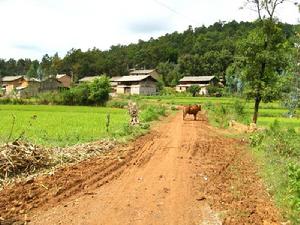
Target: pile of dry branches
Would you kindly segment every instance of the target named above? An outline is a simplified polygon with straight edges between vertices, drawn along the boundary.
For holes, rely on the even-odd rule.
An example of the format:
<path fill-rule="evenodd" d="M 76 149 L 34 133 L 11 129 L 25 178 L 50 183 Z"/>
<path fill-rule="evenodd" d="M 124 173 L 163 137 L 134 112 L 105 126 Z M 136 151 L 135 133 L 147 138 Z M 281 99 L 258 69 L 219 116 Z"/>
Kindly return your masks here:
<path fill-rule="evenodd" d="M 53 150 L 53 154 L 54 164 L 59 164 L 71 162 L 76 162 L 81 161 L 87 158 L 99 155 L 100 154 L 110 150 L 114 148 L 116 143 L 112 140 L 103 140 L 99 141 L 93 142 L 90 143 L 80 144 L 64 148 L 57 148 Z"/>
<path fill-rule="evenodd" d="M 8 177 L 15 176 L 19 174 L 30 174 L 41 168 L 49 166 L 51 162 L 51 150 L 31 144 L 19 141 L 15 141 L 15 142 L 7 144 L 0 146 L 0 179 L 5 179 Z"/>
<path fill-rule="evenodd" d="M 96 142 L 81 144 L 64 148 L 48 148 L 31 144 L 26 142 L 20 141 L 15 141 L 11 143 L 0 146 L 0 184 L 8 180 L 7 178 L 23 177 L 27 177 L 29 175 L 35 174 L 43 169 L 48 168 L 53 168 L 57 166 L 62 166 L 69 163 L 78 162 L 91 157 L 99 155 L 110 150 L 114 148 L 116 143 L 114 140 L 102 140 Z"/>

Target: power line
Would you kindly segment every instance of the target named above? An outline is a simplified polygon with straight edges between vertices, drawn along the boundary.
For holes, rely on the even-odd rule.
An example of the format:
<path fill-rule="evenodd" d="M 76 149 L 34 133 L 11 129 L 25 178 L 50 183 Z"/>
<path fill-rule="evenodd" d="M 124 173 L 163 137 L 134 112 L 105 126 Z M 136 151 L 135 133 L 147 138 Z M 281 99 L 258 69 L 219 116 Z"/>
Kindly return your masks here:
<path fill-rule="evenodd" d="M 190 17 L 187 16 L 178 11 L 170 6 L 166 4 L 165 3 L 158 0 L 152 0 L 152 1 L 161 6 L 167 9 L 175 14 L 176 14 L 184 18 L 190 22 L 192 22 L 198 24 L 199 24 L 199 22 Z"/>

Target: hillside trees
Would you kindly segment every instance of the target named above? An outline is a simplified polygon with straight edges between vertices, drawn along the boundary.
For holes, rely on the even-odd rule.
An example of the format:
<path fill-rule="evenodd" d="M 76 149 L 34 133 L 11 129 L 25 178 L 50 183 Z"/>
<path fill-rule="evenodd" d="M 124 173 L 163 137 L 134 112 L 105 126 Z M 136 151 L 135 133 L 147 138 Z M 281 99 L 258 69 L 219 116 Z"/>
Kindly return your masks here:
<path fill-rule="evenodd" d="M 31 64 L 29 69 L 26 74 L 27 77 L 32 78 L 39 78 L 38 74 L 39 62 L 36 60 L 34 60 Z"/>
<path fill-rule="evenodd" d="M 177 84 L 181 77 L 182 76 L 180 72 L 179 71 L 179 65 L 171 62 L 161 62 L 163 63 L 159 63 L 157 67 L 158 73 L 162 75 L 162 77 L 164 85 L 169 86 L 174 86 Z"/>
<path fill-rule="evenodd" d="M 227 69 L 232 63 L 237 52 L 237 48 L 236 43 L 255 28 L 259 24 L 248 22 L 239 22 L 233 21 L 228 23 L 218 22 L 208 27 L 203 26 L 196 28 L 190 27 L 182 33 L 174 32 L 160 37 L 156 39 L 152 38 L 147 41 L 140 40 L 135 44 L 111 46 L 109 50 L 103 51 L 96 48 L 92 48 L 85 51 L 78 49 L 71 49 L 64 57 L 60 58 L 57 53 L 52 56 L 48 54 L 44 55 L 38 67 L 38 77 L 41 78 L 60 73 L 66 73 L 73 76 L 75 81 L 85 76 L 93 76 L 97 74 L 106 74 L 109 76 L 116 76 L 127 75 L 130 68 L 143 69 L 157 68 L 159 70 L 164 70 L 162 78 L 165 86 L 173 86 L 177 84 L 179 78 L 185 75 L 199 76 L 210 75 L 214 75 L 226 81 L 225 73 Z M 27 74 L 35 75 L 36 64 L 31 68 L 32 61 L 27 67 L 21 67 L 22 63 L 15 60 L 0 60 L 0 76 L 8 75 Z M 288 39 L 294 35 L 292 25 L 281 24 L 282 30 Z M 23 68 L 28 68 L 25 72 Z"/>

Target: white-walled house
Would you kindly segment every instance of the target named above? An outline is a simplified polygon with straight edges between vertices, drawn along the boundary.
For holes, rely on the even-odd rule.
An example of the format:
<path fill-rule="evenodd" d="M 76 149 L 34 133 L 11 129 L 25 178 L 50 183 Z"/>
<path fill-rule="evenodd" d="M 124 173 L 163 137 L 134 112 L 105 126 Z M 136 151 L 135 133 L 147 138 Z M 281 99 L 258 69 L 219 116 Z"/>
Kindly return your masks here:
<path fill-rule="evenodd" d="M 140 95 L 152 95 L 156 94 L 157 90 L 157 85 L 158 81 L 153 77 L 150 75 L 130 75 L 128 76 L 123 76 L 117 80 L 118 83 L 116 93 L 119 94 L 128 94 L 135 95 L 133 94 Z"/>
<path fill-rule="evenodd" d="M 217 83 L 215 76 L 185 76 L 180 80 L 178 85 L 176 87 L 176 91 L 179 92 L 183 92 L 187 91 L 188 88 L 193 85 L 197 85 L 201 87 L 200 91 L 199 92 L 200 95 L 207 95 L 208 93 L 207 87 L 209 86 Z"/>

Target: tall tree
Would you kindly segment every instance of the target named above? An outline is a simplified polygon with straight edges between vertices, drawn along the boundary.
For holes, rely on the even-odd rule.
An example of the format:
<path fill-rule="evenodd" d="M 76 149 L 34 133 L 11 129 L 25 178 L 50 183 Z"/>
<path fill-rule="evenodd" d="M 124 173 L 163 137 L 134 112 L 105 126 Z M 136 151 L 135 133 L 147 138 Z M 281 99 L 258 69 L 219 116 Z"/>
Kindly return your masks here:
<path fill-rule="evenodd" d="M 284 3 L 288 0 L 247 0 L 247 3 L 252 6 L 256 7 L 256 11 L 258 15 L 257 26 L 244 40 L 239 43 L 239 55 L 238 59 L 241 67 L 241 79 L 243 80 L 247 97 L 253 98 L 255 102 L 253 116 L 253 123 L 257 123 L 259 107 L 261 101 L 271 101 L 279 97 L 281 93 L 280 88 L 282 83 L 280 81 L 282 80 L 280 76 L 286 67 L 287 63 L 285 56 L 287 50 L 286 39 L 282 30 L 278 25 L 278 21 L 274 17 L 275 11 L 279 5 Z"/>
<path fill-rule="evenodd" d="M 27 77 L 32 78 L 38 78 L 38 74 L 39 62 L 36 60 L 32 61 L 32 62 L 29 69 L 26 74 Z"/>

